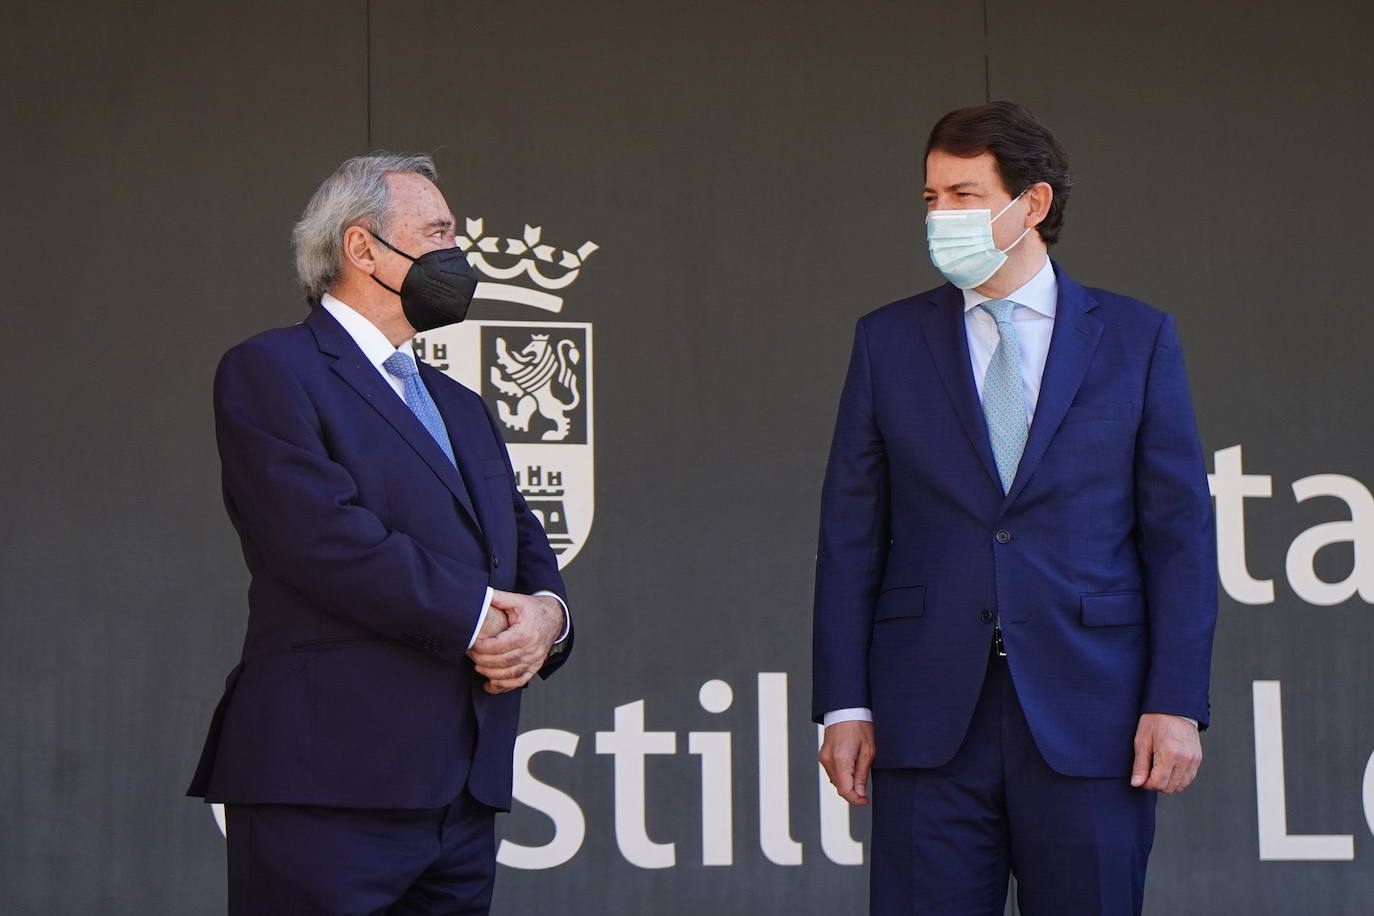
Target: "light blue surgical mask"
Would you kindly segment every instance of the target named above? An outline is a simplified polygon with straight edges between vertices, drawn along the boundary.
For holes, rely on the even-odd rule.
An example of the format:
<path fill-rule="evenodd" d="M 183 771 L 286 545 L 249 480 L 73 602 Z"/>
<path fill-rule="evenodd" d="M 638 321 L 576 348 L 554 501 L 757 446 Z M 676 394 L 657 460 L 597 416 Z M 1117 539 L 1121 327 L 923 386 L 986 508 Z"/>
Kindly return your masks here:
<path fill-rule="evenodd" d="M 930 211 L 926 218 L 928 246 L 932 262 L 950 283 L 961 289 L 972 289 L 988 281 L 1007 261 L 1007 253 L 1030 232 L 1029 227 L 1005 250 L 996 248 L 991 224 L 1024 195 L 1024 191 L 993 216 L 989 209 L 945 210 Z"/>

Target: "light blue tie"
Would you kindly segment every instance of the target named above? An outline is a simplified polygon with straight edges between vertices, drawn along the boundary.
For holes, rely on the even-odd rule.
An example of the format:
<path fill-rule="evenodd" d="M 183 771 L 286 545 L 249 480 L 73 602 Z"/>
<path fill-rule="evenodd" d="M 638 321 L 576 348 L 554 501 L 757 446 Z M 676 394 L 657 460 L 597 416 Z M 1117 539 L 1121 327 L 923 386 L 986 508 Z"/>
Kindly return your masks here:
<path fill-rule="evenodd" d="M 456 466 L 453 450 L 443 421 L 431 396 L 421 381 L 415 361 L 409 354 L 398 350 L 385 360 L 382 365 L 389 373 L 403 381 L 405 403 L 436 441 L 452 463 Z"/>
<path fill-rule="evenodd" d="M 989 300 L 979 305 L 995 320 L 1000 340 L 989 364 L 984 381 L 982 401 L 993 452 L 1004 493 L 1010 490 L 1026 443 L 1028 432 L 1027 414 L 1022 389 L 1021 355 L 1018 336 L 1011 317 L 1017 303 L 1007 300 Z"/>

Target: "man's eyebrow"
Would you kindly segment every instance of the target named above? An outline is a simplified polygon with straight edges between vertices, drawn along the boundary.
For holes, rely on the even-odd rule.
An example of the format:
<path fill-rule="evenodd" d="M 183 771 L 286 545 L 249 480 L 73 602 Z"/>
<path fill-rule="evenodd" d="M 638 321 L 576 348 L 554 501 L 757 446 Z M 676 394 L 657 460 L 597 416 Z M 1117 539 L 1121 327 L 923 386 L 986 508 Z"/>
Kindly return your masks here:
<path fill-rule="evenodd" d="M 435 219 L 426 224 L 426 229 L 433 229 L 437 228 L 442 229 L 448 229 L 454 226 L 454 221 L 449 219 Z"/>
<path fill-rule="evenodd" d="M 947 189 L 956 191 L 961 190 L 982 190 L 984 186 L 981 181 L 969 180 L 950 185 Z M 935 193 L 935 189 L 927 184 L 924 189 L 924 193 Z"/>

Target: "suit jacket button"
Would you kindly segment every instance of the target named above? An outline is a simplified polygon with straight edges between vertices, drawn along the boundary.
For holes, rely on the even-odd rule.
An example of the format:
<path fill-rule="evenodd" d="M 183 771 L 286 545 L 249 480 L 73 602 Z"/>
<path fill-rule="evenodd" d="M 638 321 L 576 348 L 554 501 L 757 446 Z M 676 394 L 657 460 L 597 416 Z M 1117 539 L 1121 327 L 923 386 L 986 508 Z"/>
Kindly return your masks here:
<path fill-rule="evenodd" d="M 493 552 L 490 559 L 490 564 L 493 569 L 499 567 L 500 563 L 499 557 Z"/>
<path fill-rule="evenodd" d="M 994 612 L 988 609 L 982 609 L 979 615 L 981 621 L 985 623 L 989 622 L 994 618 Z"/>
<path fill-rule="evenodd" d="M 1012 538 L 1011 533 L 1005 529 L 1000 529 L 996 531 L 994 536 L 996 541 L 1000 544 L 1007 544 Z"/>

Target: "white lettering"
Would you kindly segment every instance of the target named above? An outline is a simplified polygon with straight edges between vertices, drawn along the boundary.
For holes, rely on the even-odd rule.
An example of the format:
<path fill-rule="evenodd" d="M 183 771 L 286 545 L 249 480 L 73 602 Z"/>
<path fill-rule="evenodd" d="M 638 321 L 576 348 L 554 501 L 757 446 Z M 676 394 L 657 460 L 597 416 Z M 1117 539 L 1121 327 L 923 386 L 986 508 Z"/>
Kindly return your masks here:
<path fill-rule="evenodd" d="M 586 824 L 583 812 L 575 800 L 563 792 L 535 778 L 529 770 L 529 763 L 535 754 L 546 751 L 574 757 L 580 740 L 577 734 L 560 729 L 546 728 L 532 730 L 519 735 L 515 743 L 513 795 L 515 799 L 548 816 L 554 825 L 553 839 L 541 846 L 526 846 L 503 838 L 496 856 L 498 863 L 517 869 L 543 869 L 556 867 L 572 859 L 580 849 L 585 838 Z"/>
<path fill-rule="evenodd" d="M 1242 468 L 1242 445 L 1236 445 L 1216 452 L 1214 458 L 1215 473 L 1208 475 L 1210 489 L 1216 501 L 1216 521 L 1218 548 L 1218 568 L 1221 585 L 1230 597 L 1240 603 L 1252 605 L 1271 604 L 1274 600 L 1273 579 L 1256 579 L 1251 576 L 1247 566 L 1244 509 L 1244 500 L 1248 497 L 1272 497 L 1272 476 L 1245 474 Z"/>
<path fill-rule="evenodd" d="M 1371 753 L 1364 772 L 1362 787 L 1362 801 L 1366 822 L 1372 834 L 1374 834 L 1374 753 Z"/>
<path fill-rule="evenodd" d="M 656 843 L 648 837 L 646 824 L 645 756 L 649 754 L 674 754 L 676 750 L 676 732 L 644 732 L 644 701 L 640 700 L 614 708 L 614 731 L 596 733 L 596 753 L 614 755 L 615 833 L 618 847 L 627 861 L 641 868 L 653 869 L 673 867 L 675 860 L 675 843 Z"/>
<path fill-rule="evenodd" d="M 758 728 L 759 744 L 758 775 L 761 849 L 770 861 L 778 865 L 801 865 L 803 858 L 802 844 L 792 839 L 790 832 L 789 739 L 788 726 L 787 673 L 759 673 L 757 678 L 758 688 Z"/>
<path fill-rule="evenodd" d="M 1319 524 L 1300 534 L 1291 544 L 1286 557 L 1286 571 L 1294 591 L 1307 603 L 1322 606 L 1340 604 L 1357 593 L 1366 603 L 1374 601 L 1374 496 L 1357 480 L 1343 475 L 1326 474 L 1307 477 L 1293 483 L 1292 488 L 1297 501 L 1324 496 L 1336 497 L 1345 502 L 1350 511 L 1351 519 Z M 1314 570 L 1315 555 L 1324 546 L 1348 541 L 1353 544 L 1354 560 L 1351 574 L 1341 582 L 1329 583 L 1319 579 Z"/>
<path fill-rule="evenodd" d="M 1257 680 L 1252 685 L 1255 743 L 1257 804 L 1260 859 L 1288 861 L 1348 861 L 1354 858 L 1353 835 L 1292 835 L 1288 833 L 1283 745 L 1281 682 Z M 1369 803 L 1370 781 L 1367 771 L 1365 785 L 1367 809 Z"/>
<path fill-rule="evenodd" d="M 688 751 L 701 757 L 702 863 L 708 866 L 728 866 L 733 864 L 732 771 L 732 737 L 730 732 L 711 732 L 693 731 L 688 734 Z M 728 683 L 717 679 L 705 682 L 699 690 L 699 701 L 702 708 L 711 713 L 719 714 L 729 709 L 733 701 L 733 692 Z"/>

